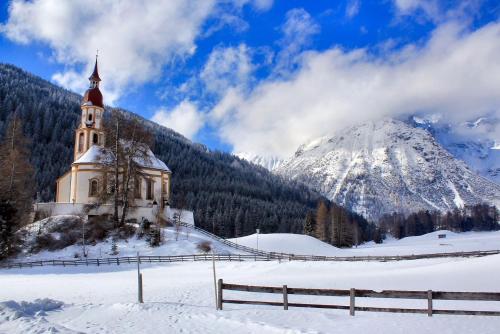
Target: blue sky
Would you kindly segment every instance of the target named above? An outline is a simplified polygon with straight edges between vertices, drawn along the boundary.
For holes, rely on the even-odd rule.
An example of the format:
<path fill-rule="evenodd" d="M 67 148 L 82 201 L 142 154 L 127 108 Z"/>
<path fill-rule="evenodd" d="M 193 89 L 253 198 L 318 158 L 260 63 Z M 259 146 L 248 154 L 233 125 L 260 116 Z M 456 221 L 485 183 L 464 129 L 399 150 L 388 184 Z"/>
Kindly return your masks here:
<path fill-rule="evenodd" d="M 0 61 L 13 64 L 78 93 L 83 94 L 96 49 L 99 49 L 102 83 L 106 103 L 122 107 L 154 120 L 214 149 L 252 154 L 286 156 L 292 153 L 299 144 L 354 122 L 384 116 L 397 116 L 419 112 L 439 112 L 459 121 L 485 113 L 498 113 L 500 94 L 489 88 L 497 84 L 495 76 L 500 65 L 494 55 L 500 47 L 498 1 L 445 1 L 423 0 L 340 1 L 258 0 L 155 1 L 150 3 L 102 1 L 15 0 L 2 2 L 0 6 Z M 471 59 L 479 63 L 467 72 Z M 462 101 L 465 91 L 468 100 Z"/>

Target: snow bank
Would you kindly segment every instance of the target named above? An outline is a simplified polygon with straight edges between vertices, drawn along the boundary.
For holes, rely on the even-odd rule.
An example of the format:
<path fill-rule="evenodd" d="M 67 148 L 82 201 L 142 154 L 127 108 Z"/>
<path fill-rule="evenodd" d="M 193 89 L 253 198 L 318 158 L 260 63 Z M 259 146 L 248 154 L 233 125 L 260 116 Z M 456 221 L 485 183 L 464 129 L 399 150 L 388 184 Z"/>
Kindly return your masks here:
<path fill-rule="evenodd" d="M 46 298 L 42 299 L 37 299 L 32 302 L 28 302 L 24 301 L 18 302 L 12 300 L 10 301 L 0 302 L 0 321 L 8 321 L 17 319 L 23 317 L 27 317 L 42 316 L 46 315 L 46 312 L 60 309 L 65 303 L 47 298 Z"/>

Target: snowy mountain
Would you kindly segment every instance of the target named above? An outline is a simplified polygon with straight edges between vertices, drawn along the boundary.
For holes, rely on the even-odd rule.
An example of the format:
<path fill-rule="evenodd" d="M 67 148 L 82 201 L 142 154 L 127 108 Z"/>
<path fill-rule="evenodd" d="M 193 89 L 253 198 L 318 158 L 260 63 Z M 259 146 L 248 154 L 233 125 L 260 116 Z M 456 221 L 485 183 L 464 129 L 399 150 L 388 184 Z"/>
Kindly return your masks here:
<path fill-rule="evenodd" d="M 409 119 L 409 123 L 413 126 L 423 128 L 429 131 L 439 143 L 455 157 L 466 162 L 469 167 L 477 173 L 493 181 L 500 185 L 500 137 L 497 136 L 500 131 L 500 121 L 494 117 L 481 117 L 476 120 L 459 124 L 450 124 L 445 121 L 438 115 L 427 115 L 425 116 L 414 116 Z"/>
<path fill-rule="evenodd" d="M 265 168 L 269 170 L 270 171 L 272 171 L 280 166 L 283 161 L 283 160 L 278 157 L 272 156 L 263 156 L 245 152 L 239 152 L 241 153 L 236 153 L 235 155 L 247 161 Z"/>
<path fill-rule="evenodd" d="M 462 161 L 457 159 L 439 144 L 429 131 L 416 127 L 404 122 L 391 119 L 369 122 L 342 130 L 331 137 L 323 137 L 312 141 L 299 147 L 294 156 L 284 162 L 274 171 L 278 174 L 302 182 L 319 191 L 330 199 L 359 213 L 370 219 L 378 219 L 383 213 L 417 211 L 422 209 L 437 210 L 448 210 L 468 204 L 487 202 L 494 204 L 500 203 L 500 186 L 476 174 Z"/>

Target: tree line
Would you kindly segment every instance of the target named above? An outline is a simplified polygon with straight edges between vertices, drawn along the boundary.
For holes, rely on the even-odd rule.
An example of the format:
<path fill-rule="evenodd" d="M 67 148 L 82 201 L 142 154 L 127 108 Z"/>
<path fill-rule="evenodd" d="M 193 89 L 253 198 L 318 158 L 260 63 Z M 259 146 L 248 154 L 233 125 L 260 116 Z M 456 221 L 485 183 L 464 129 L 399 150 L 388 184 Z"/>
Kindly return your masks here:
<path fill-rule="evenodd" d="M 424 210 L 406 215 L 401 213 L 385 214 L 377 223 L 369 222 L 361 216 L 347 211 L 335 204 L 320 201 L 315 212 L 309 211 L 305 219 L 303 233 L 317 238 L 338 247 L 352 247 L 368 241 L 380 243 L 389 235 L 397 239 L 425 234 L 441 230 L 449 230 L 455 232 L 482 231 L 493 231 L 500 230 L 500 221 L 499 210 L 494 206 L 483 204 L 471 205 L 445 212 Z"/>
<path fill-rule="evenodd" d="M 315 213 L 309 212 L 306 217 L 304 224 L 304 234 L 310 235 L 337 247 L 352 247 L 368 241 L 374 241 L 380 244 L 384 238 L 381 230 L 376 224 L 369 222 L 361 216 L 345 209 L 334 203 L 329 203 L 325 201 L 320 201 L 318 205 Z"/>
<path fill-rule="evenodd" d="M 495 231 L 500 229 L 499 220 L 499 212 L 496 207 L 486 204 L 476 204 L 478 205 L 466 206 L 462 208 L 456 208 L 450 211 L 444 213 L 437 211 L 432 212 L 425 210 L 406 215 L 394 213 L 389 215 L 384 215 L 380 220 L 378 224 L 384 233 L 389 234 L 398 239 L 411 236 L 417 236 L 440 230 L 449 230 L 455 232 L 482 231 Z"/>

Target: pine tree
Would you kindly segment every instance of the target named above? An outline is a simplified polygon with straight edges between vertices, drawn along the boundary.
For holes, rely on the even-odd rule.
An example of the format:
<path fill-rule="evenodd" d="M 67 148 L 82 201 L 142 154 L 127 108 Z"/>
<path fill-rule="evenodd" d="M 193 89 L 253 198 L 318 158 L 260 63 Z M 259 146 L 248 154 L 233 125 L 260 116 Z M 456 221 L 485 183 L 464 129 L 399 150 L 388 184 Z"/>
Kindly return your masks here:
<path fill-rule="evenodd" d="M 306 235 L 312 236 L 314 233 L 315 224 L 314 219 L 314 215 L 313 213 L 309 211 L 306 215 L 305 223 L 304 224 L 303 233 Z"/>

